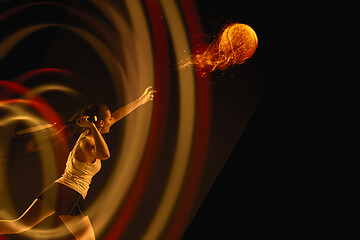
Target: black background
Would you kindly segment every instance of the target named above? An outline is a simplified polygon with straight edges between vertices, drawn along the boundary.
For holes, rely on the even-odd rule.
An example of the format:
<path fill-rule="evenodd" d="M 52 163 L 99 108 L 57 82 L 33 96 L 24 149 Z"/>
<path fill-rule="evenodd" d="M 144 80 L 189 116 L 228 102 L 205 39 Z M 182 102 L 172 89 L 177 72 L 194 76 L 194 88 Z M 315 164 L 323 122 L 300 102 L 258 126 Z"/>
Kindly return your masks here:
<path fill-rule="evenodd" d="M 202 205 L 183 238 L 184 240 L 197 239 L 255 239 L 266 237 L 286 238 L 305 234 L 312 224 L 309 218 L 305 224 L 304 220 L 308 212 L 307 196 L 303 194 L 303 185 L 307 180 L 307 174 L 301 175 L 305 159 L 304 154 L 307 143 L 300 143 L 302 129 L 301 118 L 296 102 L 296 73 L 292 70 L 295 63 L 297 47 L 291 33 L 297 30 L 296 25 L 299 21 L 296 17 L 295 4 L 289 6 L 274 3 L 233 1 L 207 1 L 197 0 L 196 2 L 205 33 L 210 37 L 225 24 L 229 22 L 238 22 L 247 24 L 253 27 L 258 34 L 259 42 L 258 52 L 254 56 L 261 67 L 267 74 L 267 80 L 268 88 L 264 97 L 247 127 L 238 141 L 236 146 Z"/>

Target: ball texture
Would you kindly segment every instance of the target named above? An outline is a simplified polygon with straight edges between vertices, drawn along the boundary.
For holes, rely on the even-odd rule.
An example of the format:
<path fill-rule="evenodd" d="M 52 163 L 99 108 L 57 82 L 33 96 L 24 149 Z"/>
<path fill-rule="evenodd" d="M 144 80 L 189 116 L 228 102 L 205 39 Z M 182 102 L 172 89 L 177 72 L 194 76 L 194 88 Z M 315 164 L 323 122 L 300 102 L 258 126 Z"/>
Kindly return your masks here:
<path fill-rule="evenodd" d="M 254 30 L 249 26 L 245 24 L 237 23 L 233 23 L 223 28 L 219 35 L 209 46 L 203 53 L 195 55 L 193 59 L 193 63 L 197 65 L 198 68 L 210 68 L 210 72 L 216 69 L 222 70 L 227 68 L 232 65 L 238 64 L 242 64 L 245 60 L 251 58 L 255 52 L 257 48 L 258 44 L 258 39 L 256 34 Z"/>

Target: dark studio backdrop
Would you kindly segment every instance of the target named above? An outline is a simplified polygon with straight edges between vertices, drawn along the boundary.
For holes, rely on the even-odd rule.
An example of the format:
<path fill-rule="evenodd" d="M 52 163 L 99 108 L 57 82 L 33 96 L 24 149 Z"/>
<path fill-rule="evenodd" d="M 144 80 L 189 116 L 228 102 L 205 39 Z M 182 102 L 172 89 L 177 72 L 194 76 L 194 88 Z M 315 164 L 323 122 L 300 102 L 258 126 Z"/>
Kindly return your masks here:
<path fill-rule="evenodd" d="M 294 39 L 288 34 L 293 29 L 291 11 L 281 4 L 250 1 L 246 2 L 231 0 L 213 1 L 195 0 L 203 31 L 205 41 L 210 42 L 220 31 L 224 25 L 233 22 L 245 23 L 256 31 L 259 41 L 259 46 L 253 57 L 240 66 L 235 66 L 223 71 L 214 71 L 211 76 L 211 90 L 214 97 L 213 103 L 214 121 L 218 123 L 217 127 L 212 133 L 214 137 L 229 134 L 230 142 L 210 141 L 212 148 L 226 149 L 230 155 L 218 176 L 218 169 L 223 163 L 214 161 L 216 155 L 209 157 L 209 161 L 205 167 L 206 181 L 202 182 L 201 195 L 196 204 L 199 209 L 184 236 L 183 240 L 204 239 L 246 239 L 249 235 L 255 239 L 259 237 L 286 237 L 288 232 L 294 233 L 295 219 L 302 207 L 294 191 L 298 186 L 294 178 L 297 171 L 299 152 L 293 151 L 294 137 L 298 131 L 292 113 L 295 107 L 291 103 L 294 90 L 290 85 L 292 75 L 290 69 Z M 38 49 L 23 43 L 17 46 L 5 61 L 1 62 L 0 79 L 12 79 L 28 69 L 45 68 L 54 66 L 76 72 L 82 77 L 75 82 L 68 83 L 71 88 L 81 93 L 82 97 L 63 98 L 62 93 L 50 93 L 46 98 L 65 120 L 78 109 L 89 103 L 103 102 L 113 110 L 125 104 L 125 102 L 116 104 L 116 95 L 112 87 L 111 77 L 99 58 L 92 50 L 73 35 L 53 28 L 47 30 L 33 34 L 28 42 L 37 43 Z M 37 154 L 26 155 L 27 160 L 23 162 L 24 154 L 17 149 L 25 144 L 26 140 L 16 140 L 9 152 L 13 159 L 9 167 L 17 170 L 9 174 L 11 193 L 19 209 L 26 209 L 29 203 L 21 200 L 25 193 L 30 200 L 33 194 L 41 191 L 40 176 L 34 176 L 28 169 L 41 168 Z M 40 22 L 44 19 L 55 22 L 70 21 L 66 12 L 61 11 L 47 15 L 45 10 L 40 16 L 24 14 L 24 21 Z M 112 155 L 116 155 L 118 141 L 121 137 L 123 125 L 116 126 L 114 132 L 106 136 Z M 106 178 L 106 174 L 111 174 L 112 162 L 105 162 L 102 171 L 92 183 L 92 189 L 99 189 Z M 23 23 L 9 20 L 6 24 L 1 25 L 2 31 L 8 34 Z M 28 178 L 33 179 L 38 187 L 18 190 L 18 184 Z M 66 84 L 67 79 L 54 74 L 51 79 L 52 83 Z M 36 81 L 27 83 L 30 88 L 49 80 L 45 77 L 39 76 Z M 243 119 L 249 123 L 241 127 L 233 127 Z M 175 130 L 169 127 L 168 139 L 171 146 L 171 135 Z M 89 192 L 89 199 L 96 196 L 96 190 Z M 171 167 L 164 160 L 164 169 Z M 129 232 L 134 232 L 136 237 L 136 230 L 134 226 Z M 102 85 L 98 84 L 98 79 L 102 79 Z M 87 84 L 98 87 L 87 88 Z M 160 181 L 162 176 L 154 176 Z"/>
<path fill-rule="evenodd" d="M 251 120 L 238 140 L 236 145 L 185 235 L 183 240 L 200 239 L 259 239 L 271 237 L 287 239 L 289 236 L 300 235 L 307 231 L 302 222 L 301 211 L 305 211 L 304 202 L 299 192 L 299 180 L 295 180 L 300 164 L 301 151 L 295 149 L 298 143 L 299 124 L 295 124 L 299 119 L 292 114 L 297 109 L 293 102 L 295 93 L 292 66 L 295 53 L 294 39 L 290 33 L 294 30 L 296 21 L 293 10 L 276 2 L 238 1 L 208 1 L 196 0 L 205 33 L 210 35 L 228 21 L 246 23 L 254 28 L 259 38 L 259 45 L 253 59 L 248 60 L 264 71 L 266 75 L 265 80 L 267 87 L 264 96 Z M 243 66 L 228 70 L 224 70 L 225 74 L 244 71 Z M 214 87 L 219 87 L 223 84 L 234 84 L 225 81 Z"/>

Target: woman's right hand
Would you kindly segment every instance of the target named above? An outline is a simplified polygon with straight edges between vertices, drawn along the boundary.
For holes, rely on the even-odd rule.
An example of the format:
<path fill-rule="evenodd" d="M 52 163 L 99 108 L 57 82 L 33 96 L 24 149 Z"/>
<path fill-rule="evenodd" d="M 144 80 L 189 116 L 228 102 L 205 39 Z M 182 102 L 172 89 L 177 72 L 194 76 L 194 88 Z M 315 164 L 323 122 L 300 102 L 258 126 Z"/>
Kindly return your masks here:
<path fill-rule="evenodd" d="M 147 87 L 142 95 L 139 99 L 141 103 L 141 104 L 145 104 L 150 101 L 153 101 L 155 92 L 157 91 L 152 89 L 154 87 L 150 86 L 148 87 Z"/>
<path fill-rule="evenodd" d="M 84 116 L 80 117 L 78 120 L 77 118 L 76 124 L 81 127 L 92 128 L 90 127 L 94 126 L 94 123 L 93 123 L 89 121 L 88 120 L 89 116 Z"/>

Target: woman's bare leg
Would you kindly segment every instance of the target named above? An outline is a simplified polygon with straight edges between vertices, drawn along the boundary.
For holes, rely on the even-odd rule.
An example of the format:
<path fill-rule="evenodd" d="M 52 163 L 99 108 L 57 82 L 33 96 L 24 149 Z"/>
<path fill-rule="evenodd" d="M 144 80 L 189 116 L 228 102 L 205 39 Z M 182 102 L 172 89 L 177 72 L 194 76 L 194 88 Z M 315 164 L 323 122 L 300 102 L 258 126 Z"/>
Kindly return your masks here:
<path fill-rule="evenodd" d="M 61 215 L 60 218 L 68 229 L 75 237 L 78 240 L 95 240 L 95 234 L 92 225 L 88 216 L 84 217 L 80 216 L 73 216 Z"/>
<path fill-rule="evenodd" d="M 54 209 L 49 208 L 46 203 L 39 199 L 36 199 L 31 205 L 18 219 L 14 220 L 0 220 L 0 235 L 9 234 L 18 234 L 23 232 L 32 228 L 41 222 L 41 221 L 55 213 Z"/>

